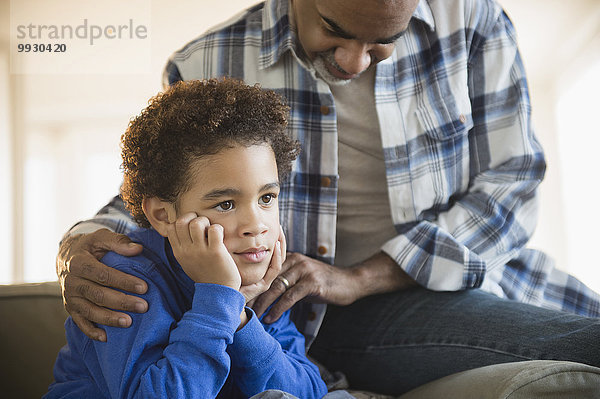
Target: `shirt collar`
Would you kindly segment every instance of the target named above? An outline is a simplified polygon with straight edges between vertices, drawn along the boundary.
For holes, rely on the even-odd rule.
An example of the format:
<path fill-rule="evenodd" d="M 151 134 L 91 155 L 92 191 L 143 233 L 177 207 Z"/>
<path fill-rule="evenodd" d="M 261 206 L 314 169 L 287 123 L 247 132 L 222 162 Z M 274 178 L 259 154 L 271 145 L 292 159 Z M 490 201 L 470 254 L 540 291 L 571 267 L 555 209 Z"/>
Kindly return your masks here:
<path fill-rule="evenodd" d="M 427 0 L 420 0 L 420 1 L 414 13 L 413 14 L 413 18 L 417 19 L 422 21 L 428 25 L 431 31 L 435 31 L 435 21 L 430 7 Z"/>
<path fill-rule="evenodd" d="M 267 0 L 264 5 L 263 9 L 262 26 L 262 44 L 258 64 L 259 69 L 268 68 L 277 62 L 285 52 L 290 51 L 295 52 L 295 48 L 294 43 L 295 39 L 295 35 L 291 28 L 289 10 L 290 7 L 289 0 Z"/>
<path fill-rule="evenodd" d="M 288 51 L 297 54 L 295 49 L 296 35 L 291 26 L 290 4 L 289 0 L 266 0 L 262 12 L 262 44 L 258 64 L 258 69 L 263 69 L 268 68 L 273 65 Z M 435 29 L 435 21 L 427 0 L 420 0 L 413 14 L 413 18 L 420 20 L 427 24 L 432 31 Z"/>

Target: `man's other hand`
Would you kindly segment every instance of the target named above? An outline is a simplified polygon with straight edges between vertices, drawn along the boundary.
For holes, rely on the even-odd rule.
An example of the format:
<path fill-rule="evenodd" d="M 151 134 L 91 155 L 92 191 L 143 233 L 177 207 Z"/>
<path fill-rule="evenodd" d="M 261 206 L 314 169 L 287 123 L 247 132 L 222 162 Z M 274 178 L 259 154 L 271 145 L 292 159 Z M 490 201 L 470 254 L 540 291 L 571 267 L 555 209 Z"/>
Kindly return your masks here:
<path fill-rule="evenodd" d="M 257 297 L 252 306 L 258 316 L 262 315 L 271 304 L 273 305 L 263 320 L 268 323 L 274 322 L 287 310 L 302 299 L 312 302 L 332 304 L 341 306 L 348 305 L 361 298 L 376 294 L 390 292 L 411 287 L 418 284 L 411 278 L 386 254 L 379 252 L 366 260 L 352 267 L 342 268 L 330 265 L 298 253 L 289 253 L 282 267 L 282 271 L 279 275 L 283 279 L 275 279 L 269 290 Z"/>
<path fill-rule="evenodd" d="M 106 333 L 92 323 L 96 323 L 116 327 L 129 327 L 132 321 L 129 315 L 106 309 L 109 308 L 124 311 L 143 313 L 149 307 L 146 301 L 136 296 L 131 296 L 107 287 L 111 287 L 125 291 L 141 294 L 145 293 L 148 285 L 142 280 L 114 269 L 103 264 L 99 261 L 106 252 L 112 251 L 125 256 L 134 256 L 141 252 L 143 246 L 131 242 L 127 236 L 115 233 L 106 229 L 102 229 L 90 234 L 82 234 L 68 237 L 61 243 L 56 261 L 57 274 L 61 285 L 64 306 L 71 316 L 76 324 L 89 338 L 101 341 L 106 341 Z"/>
<path fill-rule="evenodd" d="M 271 288 L 256 299 L 253 305 L 256 314 L 260 316 L 279 297 L 279 302 L 274 304 L 269 313 L 264 320 L 268 323 L 276 320 L 297 302 L 304 299 L 314 302 L 342 305 L 350 304 L 360 297 L 355 279 L 352 275 L 353 270 L 335 267 L 297 253 L 288 253 L 287 258 L 283 266 L 283 270 L 280 274 L 286 283 L 281 282 L 276 279 L 271 286 Z"/>

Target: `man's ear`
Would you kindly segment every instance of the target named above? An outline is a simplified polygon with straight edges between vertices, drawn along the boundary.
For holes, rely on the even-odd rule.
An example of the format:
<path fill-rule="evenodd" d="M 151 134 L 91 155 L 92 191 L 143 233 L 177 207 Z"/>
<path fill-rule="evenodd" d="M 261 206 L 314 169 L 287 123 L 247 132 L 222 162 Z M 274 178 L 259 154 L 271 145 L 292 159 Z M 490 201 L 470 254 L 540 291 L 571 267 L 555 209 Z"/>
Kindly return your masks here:
<path fill-rule="evenodd" d="M 142 208 L 146 217 L 154 229 L 160 234 L 165 237 L 167 236 L 167 227 L 172 219 L 174 223 L 176 212 L 173 205 L 169 202 L 163 201 L 155 197 L 151 198 L 144 198 L 142 204 Z"/>

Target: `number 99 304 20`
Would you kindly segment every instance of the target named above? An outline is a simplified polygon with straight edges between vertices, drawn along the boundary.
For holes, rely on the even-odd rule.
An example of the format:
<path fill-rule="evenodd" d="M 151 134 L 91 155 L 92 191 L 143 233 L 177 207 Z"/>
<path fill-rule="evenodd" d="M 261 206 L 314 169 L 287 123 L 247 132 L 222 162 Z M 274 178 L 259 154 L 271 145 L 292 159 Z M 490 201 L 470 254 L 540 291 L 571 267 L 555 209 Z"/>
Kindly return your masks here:
<path fill-rule="evenodd" d="M 54 52 L 58 53 L 62 52 L 66 52 L 66 44 L 57 43 L 53 44 L 36 43 L 30 44 L 32 43 L 18 43 L 17 48 L 18 52 L 25 52 L 25 53 L 29 52 L 42 53 L 47 52 L 49 53 Z"/>

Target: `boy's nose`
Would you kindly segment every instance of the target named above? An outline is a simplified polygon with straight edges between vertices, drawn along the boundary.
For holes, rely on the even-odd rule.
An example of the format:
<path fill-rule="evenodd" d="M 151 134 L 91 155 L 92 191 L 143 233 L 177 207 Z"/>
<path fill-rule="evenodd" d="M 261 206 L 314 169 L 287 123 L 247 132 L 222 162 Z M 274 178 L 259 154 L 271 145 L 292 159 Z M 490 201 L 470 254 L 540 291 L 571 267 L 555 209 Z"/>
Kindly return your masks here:
<path fill-rule="evenodd" d="M 249 228 L 244 230 L 243 235 L 246 236 L 257 236 L 263 234 L 265 234 L 267 231 L 266 226 L 262 225 L 264 226 L 256 226 L 256 228 Z"/>
<path fill-rule="evenodd" d="M 242 235 L 246 237 L 251 236 L 257 236 L 266 233 L 268 229 L 266 225 L 262 220 L 258 212 L 254 211 L 249 211 L 245 216 L 240 225 L 240 231 Z"/>

